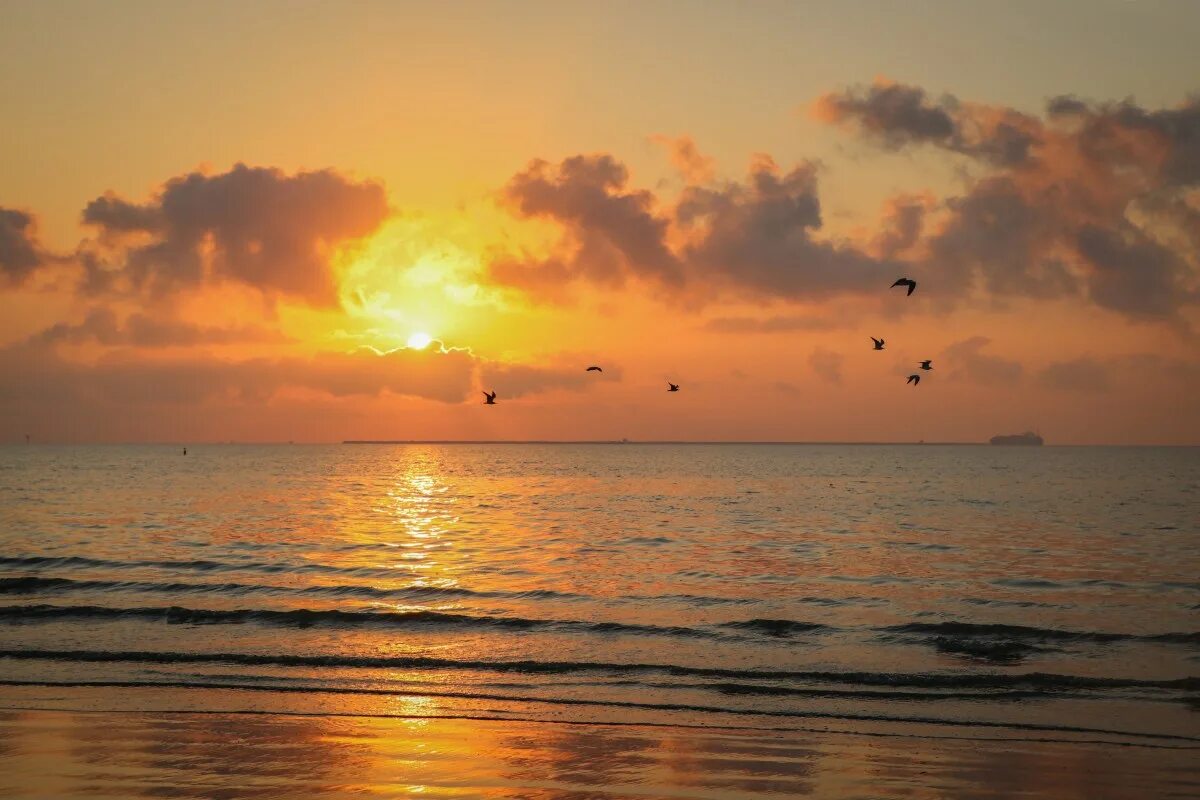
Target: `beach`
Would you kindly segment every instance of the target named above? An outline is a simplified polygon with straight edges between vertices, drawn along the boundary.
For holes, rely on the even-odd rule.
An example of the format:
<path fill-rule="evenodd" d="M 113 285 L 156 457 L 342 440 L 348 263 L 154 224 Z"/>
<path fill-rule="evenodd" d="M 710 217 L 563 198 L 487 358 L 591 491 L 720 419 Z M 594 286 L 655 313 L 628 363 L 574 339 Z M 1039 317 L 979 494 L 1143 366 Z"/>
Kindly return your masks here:
<path fill-rule="evenodd" d="M 1193 448 L 629 444 L 219 445 L 159 446 L 9 446 L 0 451 L 0 795 L 15 797 L 980 797 L 1194 797 L 1200 790 L 1198 692 L 1200 452 Z"/>

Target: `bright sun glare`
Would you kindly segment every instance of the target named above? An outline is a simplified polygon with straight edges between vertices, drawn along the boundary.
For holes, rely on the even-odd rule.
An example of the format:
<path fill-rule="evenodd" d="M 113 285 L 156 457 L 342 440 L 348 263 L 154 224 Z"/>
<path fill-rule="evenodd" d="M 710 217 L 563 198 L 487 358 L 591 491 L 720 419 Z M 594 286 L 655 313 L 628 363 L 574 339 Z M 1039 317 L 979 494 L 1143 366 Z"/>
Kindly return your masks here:
<path fill-rule="evenodd" d="M 429 345 L 432 341 L 432 337 L 428 334 L 424 332 L 414 332 L 407 340 L 406 344 L 408 348 L 419 350 L 423 349 Z"/>

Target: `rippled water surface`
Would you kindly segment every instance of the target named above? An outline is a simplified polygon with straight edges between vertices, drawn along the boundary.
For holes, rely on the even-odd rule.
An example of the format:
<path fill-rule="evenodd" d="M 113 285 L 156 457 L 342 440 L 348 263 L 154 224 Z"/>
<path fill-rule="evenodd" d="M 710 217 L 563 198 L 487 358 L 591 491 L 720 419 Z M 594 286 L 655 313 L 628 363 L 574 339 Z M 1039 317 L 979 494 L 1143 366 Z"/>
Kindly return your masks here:
<path fill-rule="evenodd" d="M 535 797 L 954 796 L 1196 796 L 1200 782 L 1200 450 L 1185 448 L 1072 448 L 626 445 L 273 446 L 143 447 L 0 447 L 0 754 L 11 793 L 208 796 L 296 796 L 352 794 Z M 222 764 L 224 740 L 259 770 Z"/>

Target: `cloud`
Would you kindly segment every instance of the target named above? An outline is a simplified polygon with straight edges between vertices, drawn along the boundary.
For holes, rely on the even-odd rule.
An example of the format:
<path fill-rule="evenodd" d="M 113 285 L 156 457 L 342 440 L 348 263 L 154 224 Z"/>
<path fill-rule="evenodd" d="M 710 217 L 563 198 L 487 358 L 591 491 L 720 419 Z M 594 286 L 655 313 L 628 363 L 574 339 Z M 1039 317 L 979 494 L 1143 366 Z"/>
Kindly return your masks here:
<path fill-rule="evenodd" d="M 622 376 L 622 369 L 616 365 L 605 365 L 601 373 L 585 372 L 585 366 L 597 363 L 593 358 L 570 358 L 571 364 L 538 365 L 492 362 L 481 364 L 479 372 L 479 384 L 484 388 L 497 391 L 499 397 L 510 399 L 543 392 L 557 390 L 579 391 L 605 381 L 619 381 Z"/>
<path fill-rule="evenodd" d="M 1054 362 L 1042 369 L 1037 376 L 1038 383 L 1045 387 L 1057 390 L 1077 392 L 1104 392 L 1110 387 L 1109 368 L 1092 357 L 1082 357 L 1070 361 Z"/>
<path fill-rule="evenodd" d="M 45 261 L 36 239 L 36 224 L 31 214 L 18 210 L 0 207 L 0 286 L 18 286 L 24 283 L 35 270 Z"/>
<path fill-rule="evenodd" d="M 951 379 L 960 379 L 985 386 L 1009 384 L 1019 381 L 1024 370 L 1018 362 L 982 352 L 992 341 L 985 336 L 975 336 L 953 344 L 942 351 Z M 935 369 L 941 365 L 935 362 Z"/>
<path fill-rule="evenodd" d="M 910 250 L 920 241 L 927 217 L 936 205 L 934 198 L 928 194 L 918 195 L 899 195 L 889 199 L 885 204 L 880 232 L 874 237 L 873 248 L 882 258 L 894 258 Z"/>
<path fill-rule="evenodd" d="M 707 184 L 715 179 L 715 160 L 700 153 L 693 139 L 686 135 L 673 138 L 661 134 L 651 137 L 651 141 L 666 147 L 672 164 L 682 177 L 690 184 Z"/>
<path fill-rule="evenodd" d="M 149 348 L 256 342 L 261 343 L 283 343 L 293 341 L 277 331 L 255 326 L 224 328 L 201 326 L 174 319 L 153 317 L 142 313 L 132 313 L 121 323 L 114 312 L 107 308 L 95 308 L 78 324 L 58 323 L 30 337 L 31 343 L 46 344 L 94 342 L 106 346 L 128 346 Z"/>
<path fill-rule="evenodd" d="M 868 87 L 856 87 L 823 95 L 814 104 L 814 115 L 822 121 L 857 129 L 893 151 L 915 144 L 930 144 L 1003 166 L 1016 166 L 1027 162 L 1032 148 L 1039 142 L 1040 125 L 1037 120 L 1011 109 L 963 103 L 949 94 L 933 101 L 923 88 L 880 79 Z"/>
<path fill-rule="evenodd" d="M 619 381 L 622 368 L 608 363 L 601 374 L 583 372 L 588 359 L 560 356 L 547 363 L 492 362 L 463 349 L 425 348 L 378 352 L 365 347 L 348 352 L 241 358 L 191 351 L 151 351 L 120 347 L 138 340 L 127 318 L 124 324 L 99 312 L 75 327 L 0 348 L 0 371 L 7 379 L 0 383 L 0 439 L 19 437 L 25 430 L 38 431 L 43 438 L 109 439 L 118 434 L 140 440 L 168 437 L 175 420 L 192 419 L 199 428 L 220 432 L 224 416 L 248 421 L 279 413 L 296 417 L 297 408 L 314 407 L 349 418 L 372 400 L 400 397 L 451 404 L 476 402 L 480 384 L 496 390 L 503 401 L 550 391 L 584 391 L 604 381 Z M 91 362 L 75 359 L 54 345 L 76 339 L 117 345 Z M 337 419 L 323 427 L 337 434 Z"/>
<path fill-rule="evenodd" d="M 819 118 L 858 131 L 889 150 L 925 145 L 960 153 L 977 168 L 964 173 L 965 190 L 937 201 L 927 193 L 897 195 L 887 203 L 878 230 L 856 242 L 824 236 L 817 165 L 805 162 L 784 170 L 766 155 L 755 156 L 744 179 L 723 182 L 690 168 L 695 145 L 688 139 L 666 140 L 692 178 L 672 200 L 630 187 L 628 170 L 613 155 L 575 156 L 555 166 L 538 161 L 510 181 L 504 195 L 520 216 L 554 219 L 563 227 L 563 246 L 541 261 L 507 253 L 492 261 L 492 279 L 525 290 L 538 299 L 559 302 L 567 295 L 565 287 L 581 281 L 616 289 L 635 277 L 660 295 L 695 303 L 730 297 L 762 302 L 868 295 L 895 274 L 911 274 L 923 285 L 922 296 L 943 299 L 991 298 L 1074 299 L 1135 319 L 1178 321 L 1180 310 L 1200 302 L 1200 98 L 1173 109 L 1147 110 L 1133 103 L 1095 104 L 1072 98 L 1052 99 L 1042 117 L 946 96 L 936 100 L 920 87 L 883 82 L 825 95 L 815 104 Z"/>
<path fill-rule="evenodd" d="M 540 160 L 512 179 L 504 191 L 506 201 L 520 217 L 553 219 L 563 227 L 563 242 L 549 258 L 532 259 L 522 255 L 500 254 L 488 266 L 493 281 L 521 289 L 540 300 L 562 301 L 567 295 L 563 287 L 581 281 L 616 289 L 636 277 L 658 293 L 674 298 L 709 299 L 724 291 L 754 299 L 805 298 L 877 289 L 885 275 L 878 260 L 853 246 L 820 240 L 815 235 L 822 225 L 815 164 L 805 163 L 785 171 L 766 156 L 755 156 L 745 179 L 714 185 L 688 184 L 672 207 L 649 192 L 628 188 L 628 169 L 611 155 L 573 156 L 554 166 Z"/>
<path fill-rule="evenodd" d="M 0 394 L 0 407 L 25 416 L 39 416 L 38 408 L 45 406 L 96 404 L 124 409 L 121 414 L 137 413 L 137 408 L 180 405 L 193 406 L 217 401 L 236 404 L 263 404 L 285 389 L 304 389 L 334 397 L 377 396 L 386 391 L 396 395 L 418 397 L 449 403 L 461 401 L 471 388 L 475 363 L 470 354 L 458 351 L 447 352 L 400 350 L 382 355 L 364 350 L 347 353 L 325 353 L 310 357 L 294 356 L 276 358 L 224 359 L 205 354 L 147 359 L 126 351 L 110 352 L 93 363 L 70 360 L 37 342 L 0 349 L 0 365 L 21 389 Z"/>
<path fill-rule="evenodd" d="M 957 127 L 945 103 L 932 103 L 922 88 L 880 81 L 869 87 L 822 95 L 814 104 L 814 114 L 823 121 L 842 124 L 855 121 L 865 131 L 877 137 L 889 148 L 897 149 L 914 142 L 940 142 L 948 140 L 954 135 Z"/>
<path fill-rule="evenodd" d="M 140 205 L 109 194 L 93 200 L 83 211 L 83 221 L 99 230 L 98 248 L 85 253 L 85 291 L 112 291 L 119 287 L 158 296 L 210 282 L 233 281 L 261 289 L 267 296 L 284 296 L 324 307 L 337 303 L 331 259 L 337 248 L 371 234 L 389 214 L 384 190 L 379 184 L 352 181 L 330 170 L 286 175 L 279 170 L 238 164 L 229 172 L 213 175 L 196 172 L 169 180 L 154 198 Z"/>
<path fill-rule="evenodd" d="M 1042 119 L 1012 109 L 965 103 L 950 96 L 934 101 L 920 88 L 880 81 L 872 86 L 825 95 L 815 105 L 819 118 L 854 129 L 890 150 L 923 144 L 968 155 L 983 172 L 968 175 L 965 193 L 945 199 L 936 215 L 925 213 L 924 238 L 899 251 L 891 243 L 910 244 L 911 236 L 882 237 L 879 251 L 891 255 L 911 249 L 912 267 L 929 291 L 960 295 L 978 292 L 997 297 L 1076 298 L 1134 319 L 1177 320 L 1180 310 L 1199 301 L 1200 264 L 1196 247 L 1200 218 L 1200 100 L 1195 96 L 1176 108 L 1149 110 L 1131 101 L 1098 104 L 1067 96 L 1052 98 Z"/>
<path fill-rule="evenodd" d="M 633 275 L 641 275 L 665 285 L 679 286 L 683 278 L 680 264 L 665 242 L 668 221 L 654 213 L 655 198 L 650 192 L 629 189 L 627 168 L 609 155 L 575 155 L 556 165 L 537 159 L 510 180 L 501 193 L 502 200 L 520 217 L 551 219 L 562 225 L 563 237 L 554 256 L 544 259 L 505 256 L 494 259 L 488 267 L 493 278 L 501 283 L 525 289 L 535 295 L 542 287 L 559 287 L 580 279 L 617 288 Z"/>
<path fill-rule="evenodd" d="M 842 382 L 842 365 L 845 358 L 839 353 L 818 347 L 810 355 L 808 361 L 815 374 L 832 384 L 839 386 Z"/>
<path fill-rule="evenodd" d="M 676 224 L 691 236 L 682 256 L 692 273 L 704 283 L 754 297 L 820 298 L 841 293 L 863 292 L 880 284 L 881 263 L 856 247 L 815 239 L 814 234 L 822 225 L 816 165 L 807 162 L 784 172 L 770 157 L 756 156 L 745 179 L 716 188 L 686 186 L 675 209 Z"/>
<path fill-rule="evenodd" d="M 1079 229 L 1077 236 L 1078 251 L 1094 269 L 1088 284 L 1090 298 L 1099 305 L 1135 316 L 1161 317 L 1170 315 L 1186 293 L 1180 286 L 1180 278 L 1187 270 L 1186 262 L 1180 254 L 1140 233 L 1131 225 L 1120 225 L 1111 230 L 1091 225 Z"/>

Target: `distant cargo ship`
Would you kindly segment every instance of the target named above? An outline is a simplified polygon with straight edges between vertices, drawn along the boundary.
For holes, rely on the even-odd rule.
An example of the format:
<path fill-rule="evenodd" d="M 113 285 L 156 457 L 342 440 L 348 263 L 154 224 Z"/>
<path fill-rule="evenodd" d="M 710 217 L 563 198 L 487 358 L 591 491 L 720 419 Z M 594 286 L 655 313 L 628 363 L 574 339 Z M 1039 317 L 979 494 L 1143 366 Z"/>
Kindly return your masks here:
<path fill-rule="evenodd" d="M 1038 434 L 1031 432 L 1026 432 L 1022 434 L 1008 435 L 998 435 L 991 438 L 989 442 L 993 445 L 1015 445 L 1040 446 L 1044 444 L 1043 438 Z"/>

